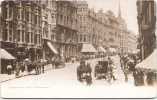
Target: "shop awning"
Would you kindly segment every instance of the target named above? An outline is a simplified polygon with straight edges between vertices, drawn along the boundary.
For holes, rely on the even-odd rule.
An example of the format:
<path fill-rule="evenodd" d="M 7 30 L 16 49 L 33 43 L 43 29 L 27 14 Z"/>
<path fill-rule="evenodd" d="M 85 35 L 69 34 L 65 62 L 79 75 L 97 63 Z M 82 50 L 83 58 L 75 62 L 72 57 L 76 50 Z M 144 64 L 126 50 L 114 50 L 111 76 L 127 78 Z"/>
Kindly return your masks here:
<path fill-rule="evenodd" d="M 57 50 L 55 49 L 51 42 L 47 42 L 48 47 L 53 51 L 51 52 L 55 52 L 53 53 L 58 54 Z"/>
<path fill-rule="evenodd" d="M 98 46 L 98 51 L 101 52 L 106 53 L 106 51 L 101 45 L 99 48 Z"/>
<path fill-rule="evenodd" d="M 114 48 L 109 48 L 109 52 L 116 52 L 116 49 Z"/>
<path fill-rule="evenodd" d="M 15 59 L 15 57 L 13 56 L 5 50 L 1 48 L 0 49 L 0 59 L 9 59 L 7 60 L 11 59 Z"/>
<path fill-rule="evenodd" d="M 141 51 L 138 49 L 137 50 L 133 50 L 132 53 L 134 54 L 136 54 Z"/>
<path fill-rule="evenodd" d="M 92 44 L 84 43 L 82 47 L 82 48 L 81 52 L 84 53 L 93 53 L 97 52 L 93 45 Z"/>
<path fill-rule="evenodd" d="M 145 59 L 140 63 L 136 65 L 136 68 L 140 68 L 149 69 L 157 71 L 157 49 L 155 49 L 152 54 Z"/>

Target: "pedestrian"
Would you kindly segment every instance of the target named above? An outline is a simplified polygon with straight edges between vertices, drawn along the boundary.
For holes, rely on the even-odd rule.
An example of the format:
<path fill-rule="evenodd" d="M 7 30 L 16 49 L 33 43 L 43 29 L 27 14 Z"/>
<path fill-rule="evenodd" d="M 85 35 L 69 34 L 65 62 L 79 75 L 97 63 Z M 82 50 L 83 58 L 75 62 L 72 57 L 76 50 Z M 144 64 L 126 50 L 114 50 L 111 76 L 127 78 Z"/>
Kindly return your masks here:
<path fill-rule="evenodd" d="M 25 70 L 25 66 L 23 62 L 20 63 L 21 69 L 21 71 L 24 72 Z"/>
<path fill-rule="evenodd" d="M 17 61 L 16 63 L 16 75 L 15 73 L 16 78 L 19 77 L 20 69 L 19 63 Z"/>
<path fill-rule="evenodd" d="M 11 75 L 12 67 L 13 66 L 9 63 L 7 66 L 7 69 L 8 75 Z"/>
<path fill-rule="evenodd" d="M 42 64 L 41 62 L 42 69 L 42 73 L 44 73 L 44 69 L 45 71 L 44 66 L 45 66 L 44 61 Z"/>
<path fill-rule="evenodd" d="M 127 71 L 126 69 L 122 70 L 124 71 L 125 82 L 128 82 L 128 78 Z"/>
<path fill-rule="evenodd" d="M 114 65 L 113 64 L 109 64 L 109 68 L 108 68 L 111 78 L 111 79 L 116 80 L 114 73 L 113 69 L 114 71 Z"/>

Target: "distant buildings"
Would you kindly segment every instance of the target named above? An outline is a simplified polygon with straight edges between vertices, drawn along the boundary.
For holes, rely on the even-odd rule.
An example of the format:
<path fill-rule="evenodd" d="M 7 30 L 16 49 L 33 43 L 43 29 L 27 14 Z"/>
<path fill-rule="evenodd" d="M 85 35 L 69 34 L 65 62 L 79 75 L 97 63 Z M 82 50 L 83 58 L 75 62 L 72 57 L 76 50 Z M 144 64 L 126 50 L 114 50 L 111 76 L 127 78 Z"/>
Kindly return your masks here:
<path fill-rule="evenodd" d="M 149 0 L 151 1 L 145 0 L 147 1 L 138 0 L 137 3 L 137 8 L 138 16 L 137 16 L 139 31 L 139 37 L 138 42 L 139 42 L 138 46 L 140 49 L 141 58 L 142 60 L 144 59 L 152 53 L 156 45 L 156 38 L 155 34 L 156 22 L 156 4 L 154 0 Z"/>
<path fill-rule="evenodd" d="M 103 10 L 99 10 L 98 12 L 95 12 L 94 9 L 89 9 L 86 1 L 77 1 L 78 10 L 77 8 L 77 10 L 79 23 L 78 38 L 78 42 L 79 44 L 88 43 L 93 44 L 94 47 L 104 46 L 102 47 L 106 48 L 114 48 L 116 49 L 118 53 L 128 53 L 130 49 L 131 53 L 132 52 L 131 46 L 129 45 L 134 42 L 132 40 L 135 40 L 136 42 L 136 36 L 135 38 L 133 33 L 131 38 L 130 34 L 129 30 L 128 32 L 127 26 L 124 20 L 121 16 L 120 5 L 119 8 L 119 15 L 117 18 L 112 11 L 108 11 L 104 13 Z M 129 44 L 128 44 L 128 38 L 132 39 L 130 41 L 132 41 L 130 44 Z M 132 44 L 133 46 L 132 47 L 136 47 L 136 44 Z M 134 39 L 133 38 L 134 36 Z"/>

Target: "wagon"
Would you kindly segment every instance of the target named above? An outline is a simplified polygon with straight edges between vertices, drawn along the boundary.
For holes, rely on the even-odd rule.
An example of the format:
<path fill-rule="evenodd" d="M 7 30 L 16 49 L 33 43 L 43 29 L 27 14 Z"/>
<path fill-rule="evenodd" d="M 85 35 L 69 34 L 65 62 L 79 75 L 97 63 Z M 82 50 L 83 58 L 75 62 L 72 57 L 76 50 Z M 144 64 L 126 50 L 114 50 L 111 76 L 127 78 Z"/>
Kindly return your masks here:
<path fill-rule="evenodd" d="M 91 68 L 85 65 L 86 66 L 79 66 L 77 69 L 77 77 L 80 82 L 86 81 L 89 86 L 92 82 L 92 78 L 91 74 L 92 70 Z"/>
<path fill-rule="evenodd" d="M 108 69 L 108 61 L 107 60 L 105 61 L 98 61 L 98 63 L 95 67 L 95 70 L 94 75 L 96 79 L 100 79 L 105 78 L 105 80 L 107 75 Z"/>

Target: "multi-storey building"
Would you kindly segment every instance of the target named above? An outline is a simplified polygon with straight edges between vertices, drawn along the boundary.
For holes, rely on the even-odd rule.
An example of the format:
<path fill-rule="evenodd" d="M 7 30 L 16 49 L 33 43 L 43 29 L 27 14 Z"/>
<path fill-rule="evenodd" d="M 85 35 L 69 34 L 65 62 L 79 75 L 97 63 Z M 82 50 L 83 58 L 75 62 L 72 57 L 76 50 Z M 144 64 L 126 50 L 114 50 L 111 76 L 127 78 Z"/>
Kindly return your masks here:
<path fill-rule="evenodd" d="M 122 18 L 121 13 L 120 4 L 119 6 L 119 13 L 117 18 L 119 22 L 119 44 L 120 42 L 119 49 L 119 53 L 123 54 L 128 53 L 128 32 L 127 25 L 124 19 Z"/>
<path fill-rule="evenodd" d="M 42 10 L 42 36 L 43 52 L 43 57 L 44 59 L 48 59 L 50 60 L 54 55 L 58 54 L 58 52 L 56 44 L 56 0 L 43 0 L 42 2 L 41 0 Z"/>
<path fill-rule="evenodd" d="M 87 20 L 88 22 L 88 15 L 87 17 L 88 13 L 88 5 L 86 1 L 79 1 L 78 3 L 77 1 L 77 6 L 78 6 L 77 10 L 77 14 L 79 23 L 79 27 L 78 38 L 78 42 L 81 43 L 91 42 L 88 38 L 92 36 L 88 36 L 91 34 L 89 34 L 89 30 Z"/>
<path fill-rule="evenodd" d="M 56 36 L 59 51 L 62 57 L 63 55 L 66 58 L 68 58 L 72 56 L 77 56 L 78 51 L 77 50 L 77 35 L 78 29 L 77 12 L 77 5 L 74 4 L 76 4 L 75 1 L 66 1 L 58 0 L 60 1 L 56 1 L 57 11 L 57 24 L 56 22 L 57 26 L 56 28 L 57 38 Z"/>
<path fill-rule="evenodd" d="M 36 0 L 37 1 L 30 1 L 16 0 L 10 1 L 3 1 L 1 5 L 2 13 L 2 18 L 1 23 L 2 27 L 2 31 L 1 36 L 2 34 L 1 48 L 5 49 L 6 50 L 17 58 L 18 61 L 20 61 L 28 57 L 29 58 L 33 61 L 35 61 L 40 58 L 41 58 L 42 54 L 41 49 L 42 51 L 41 38 L 41 9 L 40 2 Z"/>
<path fill-rule="evenodd" d="M 105 13 L 101 10 L 100 10 L 97 12 L 94 11 L 94 9 L 89 9 L 86 1 L 79 1 L 77 2 L 78 8 L 78 16 L 80 24 L 79 32 L 78 37 L 78 41 L 79 43 L 83 43 L 85 42 L 93 44 L 96 47 L 102 46 L 106 48 L 110 47 L 115 48 L 118 50 L 120 45 L 120 41 L 119 26 L 119 21 L 115 16 L 112 11 L 108 11 Z"/>
<path fill-rule="evenodd" d="M 105 13 L 107 14 L 106 15 L 109 21 L 108 27 L 107 38 L 108 36 L 107 42 L 108 40 L 108 46 L 114 48 L 118 51 L 120 45 L 119 38 L 120 40 L 119 26 L 119 22 L 115 15 L 114 16 L 113 12 L 109 11 Z"/>
<path fill-rule="evenodd" d="M 156 41 L 155 31 L 156 19 L 156 4 L 154 0 L 147 0 L 143 1 L 141 0 L 137 0 L 137 8 L 138 16 L 137 16 L 139 32 L 139 45 L 141 57 L 142 61 L 144 59 L 152 53 L 155 47 L 156 43 L 155 41 Z"/>

